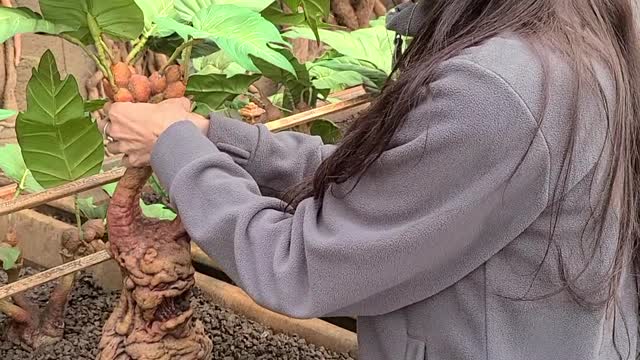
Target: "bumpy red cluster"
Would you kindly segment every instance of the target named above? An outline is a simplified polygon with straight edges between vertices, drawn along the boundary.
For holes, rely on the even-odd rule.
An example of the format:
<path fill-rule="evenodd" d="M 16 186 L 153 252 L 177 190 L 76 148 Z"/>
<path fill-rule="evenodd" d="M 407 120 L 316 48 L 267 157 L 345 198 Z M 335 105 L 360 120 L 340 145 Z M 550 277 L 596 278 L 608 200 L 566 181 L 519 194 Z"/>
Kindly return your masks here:
<path fill-rule="evenodd" d="M 186 90 L 186 86 L 184 82 L 180 66 L 176 65 L 169 66 L 162 72 L 155 72 L 148 77 L 136 73 L 135 69 L 131 66 L 123 62 L 115 63 L 111 68 L 117 89 L 114 89 L 105 78 L 103 84 L 105 90 L 105 94 L 114 102 L 134 102 L 145 103 L 150 102 L 157 103 L 166 99 L 177 98 L 184 97 Z"/>

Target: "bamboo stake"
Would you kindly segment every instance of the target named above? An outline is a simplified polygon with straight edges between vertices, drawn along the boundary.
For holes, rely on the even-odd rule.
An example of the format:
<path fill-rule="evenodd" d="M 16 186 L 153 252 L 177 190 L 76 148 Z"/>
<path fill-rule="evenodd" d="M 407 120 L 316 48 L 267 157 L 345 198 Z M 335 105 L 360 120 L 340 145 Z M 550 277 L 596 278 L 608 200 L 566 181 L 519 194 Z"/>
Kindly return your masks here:
<path fill-rule="evenodd" d="M 0 202 L 0 216 L 35 207 L 46 204 L 50 202 L 111 183 L 120 179 L 124 173 L 125 168 L 117 168 L 112 170 L 96 175 L 65 184 L 58 187 L 35 193 L 22 196 L 15 200 Z"/>
<path fill-rule="evenodd" d="M 61 265 L 41 272 L 7 285 L 0 287 L 0 300 L 22 292 L 46 283 L 61 277 L 104 262 L 111 259 L 111 255 L 105 250 L 101 251 Z"/>
<path fill-rule="evenodd" d="M 66 263 L 49 269 L 29 277 L 24 278 L 11 283 L 0 288 L 0 300 L 14 295 L 46 283 L 75 272 L 80 271 L 107 261 L 112 258 L 110 253 L 105 249 L 95 253 Z M 216 269 L 220 270 L 218 264 L 211 259 L 206 253 L 194 243 L 191 244 L 191 251 L 193 260 Z"/>
<path fill-rule="evenodd" d="M 371 98 L 367 93 L 348 100 L 320 107 L 267 123 L 264 125 L 272 131 L 277 131 L 286 129 L 305 124 L 324 116 L 330 115 L 334 113 L 352 108 L 370 102 Z"/>

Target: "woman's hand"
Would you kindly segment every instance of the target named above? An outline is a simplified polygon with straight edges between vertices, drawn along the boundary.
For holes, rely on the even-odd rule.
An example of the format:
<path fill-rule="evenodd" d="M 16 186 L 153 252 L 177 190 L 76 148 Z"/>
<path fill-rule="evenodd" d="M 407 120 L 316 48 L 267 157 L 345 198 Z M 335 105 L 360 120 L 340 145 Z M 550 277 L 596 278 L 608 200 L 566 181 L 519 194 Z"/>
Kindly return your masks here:
<path fill-rule="evenodd" d="M 177 122 L 187 120 L 191 121 L 206 134 L 209 122 L 206 118 L 191 112 L 191 104 L 189 100 L 184 98 L 166 100 L 158 104 L 136 103 L 116 103 L 108 104 L 105 108 L 107 115 L 106 119 L 98 123 L 99 128 L 110 141 L 107 145 L 108 152 L 115 154 L 124 153 L 123 164 L 128 167 L 140 167 L 149 165 L 152 150 L 158 138 L 168 127 Z"/>

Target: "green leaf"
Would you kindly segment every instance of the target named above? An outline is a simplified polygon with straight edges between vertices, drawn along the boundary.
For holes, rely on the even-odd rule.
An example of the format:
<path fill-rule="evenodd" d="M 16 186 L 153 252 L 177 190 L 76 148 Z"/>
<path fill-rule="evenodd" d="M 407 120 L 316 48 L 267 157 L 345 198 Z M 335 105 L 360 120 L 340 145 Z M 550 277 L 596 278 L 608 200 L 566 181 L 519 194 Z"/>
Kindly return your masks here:
<path fill-rule="evenodd" d="M 162 31 L 157 27 L 155 22 L 157 18 L 162 17 L 177 18 L 178 14 L 175 8 L 175 0 L 135 0 L 135 2 L 142 11 L 144 17 L 145 29 L 150 35 L 157 36 L 167 36 L 172 34 L 173 32 Z"/>
<path fill-rule="evenodd" d="M 22 180 L 26 172 L 26 178 L 24 184 L 24 190 L 31 192 L 37 192 L 43 190 L 43 188 L 35 179 L 25 164 L 22 155 L 20 147 L 16 144 L 6 144 L 0 148 L 0 168 L 7 177 L 19 184 Z"/>
<path fill-rule="evenodd" d="M 311 94 L 311 83 L 309 73 L 305 65 L 299 63 L 293 54 L 289 50 L 281 49 L 280 54 L 287 59 L 295 70 L 295 75 L 258 58 L 253 58 L 253 62 L 256 64 L 262 75 L 278 83 L 284 84 L 286 88 L 283 107 L 293 110 L 298 103 L 302 101 L 309 103 L 310 101 L 309 95 Z"/>
<path fill-rule="evenodd" d="M 68 27 L 60 24 L 55 24 L 49 21 L 45 20 L 39 15 L 27 8 L 18 8 L 0 7 L 0 43 L 4 42 L 17 34 L 26 33 L 38 33 L 57 34 L 62 32 L 72 30 Z"/>
<path fill-rule="evenodd" d="M 93 197 L 88 197 L 86 198 L 78 198 L 77 204 L 82 214 L 88 219 L 105 219 L 107 211 L 107 205 L 103 204 L 99 205 L 100 206 L 95 205 Z"/>
<path fill-rule="evenodd" d="M 320 42 L 319 28 L 322 18 L 330 14 L 330 0 L 284 0 L 291 9 L 296 9 L 302 5 L 305 18 L 305 21 L 314 35 L 316 40 Z"/>
<path fill-rule="evenodd" d="M 236 62 L 246 69 L 257 73 L 257 68 L 251 60 L 250 55 L 254 56 L 290 72 L 294 74 L 294 70 L 289 61 L 277 51 L 270 47 L 271 44 L 279 44 L 287 46 L 276 27 L 252 10 L 233 5 L 212 5 L 197 12 L 192 18 L 193 26 L 182 24 L 171 18 L 162 18 L 156 19 L 160 27 L 172 29 L 185 39 L 192 38 L 212 40 Z"/>
<path fill-rule="evenodd" d="M 172 29 L 168 29 L 168 32 L 173 32 L 169 35 L 164 37 L 150 37 L 147 43 L 150 50 L 164 54 L 170 57 L 178 47 L 184 43 L 184 39 Z M 210 55 L 220 50 L 218 46 L 213 41 L 208 40 L 196 44 L 192 47 L 191 58 L 194 59 Z"/>
<path fill-rule="evenodd" d="M 373 64 L 377 69 L 381 70 L 386 74 L 390 74 L 392 67 L 393 44 L 394 40 L 394 33 L 381 26 L 361 29 L 350 32 L 340 31 L 334 31 L 322 29 L 319 30 L 320 37 L 323 42 L 343 55 Z M 313 40 L 315 39 L 315 35 L 310 29 L 306 28 L 296 27 L 282 35 L 288 38 L 303 38 Z"/>
<path fill-rule="evenodd" d="M 365 80 L 362 75 L 354 71 L 339 71 L 321 66 L 312 66 L 309 71 L 312 78 L 313 78 L 312 82 L 315 88 L 320 89 L 327 89 L 333 92 L 344 90 L 344 89 L 362 84 Z"/>
<path fill-rule="evenodd" d="M 360 74 L 363 78 L 365 85 L 378 89 L 381 89 L 387 80 L 388 75 L 371 64 L 371 63 L 346 56 L 339 57 L 315 62 L 312 66 L 320 66 L 338 71 L 354 71 Z"/>
<path fill-rule="evenodd" d="M 26 165 L 40 184 L 46 188 L 52 187 L 87 176 L 99 173 L 104 157 L 103 139 L 97 127 L 86 114 L 84 110 L 84 101 L 80 95 L 77 83 L 73 76 L 68 76 L 62 81 L 52 52 L 48 50 L 43 55 L 37 69 L 33 69 L 33 73 L 27 87 L 27 110 L 19 114 L 16 124 L 16 133 Z"/>
<path fill-rule="evenodd" d="M 282 9 L 279 3 L 275 2 L 261 12 L 261 15 L 266 19 L 272 23 L 276 25 L 293 26 L 301 26 L 305 25 L 306 18 L 304 13 L 285 13 Z"/>
<path fill-rule="evenodd" d="M 107 99 L 97 99 L 93 100 L 88 100 L 84 102 L 84 111 L 87 112 L 92 112 L 96 111 L 101 110 L 108 101 Z"/>
<path fill-rule="evenodd" d="M 54 23 L 68 26 L 74 30 L 68 34 L 86 44 L 92 44 L 93 40 L 89 31 L 90 21 L 94 21 L 102 32 L 119 39 L 131 40 L 137 38 L 141 33 L 144 27 L 144 15 L 134 0 L 39 0 L 40 6 L 44 19 Z"/>
<path fill-rule="evenodd" d="M 18 113 L 17 111 L 8 109 L 0 109 L 0 121 L 3 120 L 5 120 L 12 117 Z"/>
<path fill-rule="evenodd" d="M 188 81 L 186 95 L 191 95 L 200 108 L 200 112 L 209 112 L 220 109 L 226 102 L 231 100 L 237 96 L 246 92 L 249 86 L 260 78 L 260 75 L 238 75 L 228 78 L 223 74 L 209 74 L 205 75 L 194 75 L 190 76 Z"/>
<path fill-rule="evenodd" d="M 16 263 L 20 257 L 20 250 L 17 248 L 5 246 L 0 246 L 0 262 L 2 262 L 2 266 L 5 271 L 9 270 L 15 267 Z"/>
<path fill-rule="evenodd" d="M 248 71 L 234 61 L 223 51 L 219 51 L 212 54 L 201 58 L 193 59 L 193 67 L 197 70 L 197 74 L 224 74 L 228 77 L 232 77 L 240 74 L 244 74 Z"/>
<path fill-rule="evenodd" d="M 195 14 L 201 10 L 209 7 L 212 5 L 223 5 L 228 4 L 249 9 L 256 12 L 261 12 L 274 2 L 276 0 L 175 0 L 176 4 L 175 5 L 177 11 L 181 19 L 187 22 L 191 22 Z"/>
<path fill-rule="evenodd" d="M 335 144 L 342 138 L 342 134 L 340 128 L 334 123 L 328 120 L 321 119 L 313 121 L 311 124 L 310 131 L 310 135 L 320 136 L 324 144 Z"/>
<path fill-rule="evenodd" d="M 102 188 L 111 198 L 115 192 L 117 186 L 117 182 L 114 182 L 114 183 L 103 185 Z"/>
<path fill-rule="evenodd" d="M 176 213 L 172 210 L 161 204 L 146 205 L 141 199 L 140 201 L 140 206 L 142 210 L 143 215 L 148 218 L 153 218 L 163 220 L 174 220 L 176 217 Z"/>
<path fill-rule="evenodd" d="M 153 218 L 163 220 L 174 220 L 176 217 L 176 213 L 172 209 L 168 208 L 162 204 L 158 204 L 148 205 L 144 203 L 144 201 L 140 198 L 139 202 L 143 215 L 148 218 Z M 102 188 L 111 198 L 115 191 L 117 186 L 117 182 L 109 184 L 103 185 Z"/>

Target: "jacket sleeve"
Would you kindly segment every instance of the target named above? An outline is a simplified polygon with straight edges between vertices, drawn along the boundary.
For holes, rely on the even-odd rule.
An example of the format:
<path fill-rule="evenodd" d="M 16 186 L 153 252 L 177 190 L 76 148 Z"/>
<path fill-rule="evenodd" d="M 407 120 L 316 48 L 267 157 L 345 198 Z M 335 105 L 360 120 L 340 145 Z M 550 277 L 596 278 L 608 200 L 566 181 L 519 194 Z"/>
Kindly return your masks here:
<path fill-rule="evenodd" d="M 443 65 L 443 72 L 431 86 L 431 97 L 410 113 L 405 126 L 422 130 L 407 141 L 392 145 L 354 188 L 353 182 L 342 184 L 327 192 L 321 212 L 315 199 L 303 200 L 293 213 L 285 213 L 279 200 L 262 196 L 253 177 L 187 122 L 175 124 L 162 134 L 152 154 L 152 164 L 171 196 L 192 239 L 223 267 L 226 273 L 258 303 L 275 311 L 299 318 L 345 315 L 367 316 L 387 313 L 432 296 L 452 285 L 480 266 L 525 230 L 547 206 L 549 163 L 549 152 L 532 116 L 517 94 L 496 75 L 470 62 L 453 60 Z"/>
<path fill-rule="evenodd" d="M 263 125 L 251 125 L 238 120 L 226 118 L 212 113 L 208 137 L 217 147 L 221 151 L 230 155 L 233 160 L 244 168 L 255 180 L 265 194 L 278 195 L 285 192 L 305 179 L 314 175 L 315 171 L 320 164 L 334 149 L 335 145 L 324 145 L 320 137 L 289 131 L 273 133 Z"/>

